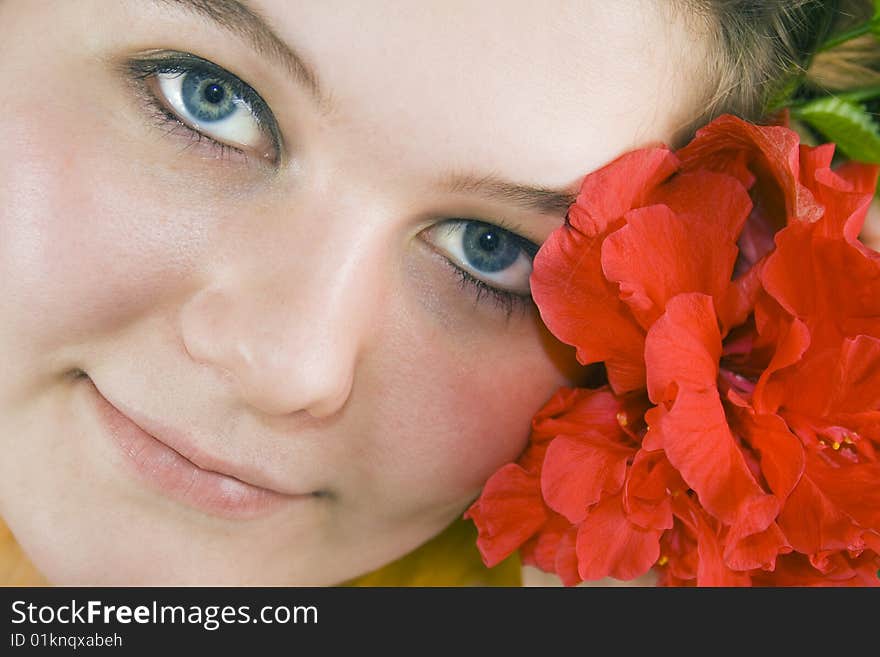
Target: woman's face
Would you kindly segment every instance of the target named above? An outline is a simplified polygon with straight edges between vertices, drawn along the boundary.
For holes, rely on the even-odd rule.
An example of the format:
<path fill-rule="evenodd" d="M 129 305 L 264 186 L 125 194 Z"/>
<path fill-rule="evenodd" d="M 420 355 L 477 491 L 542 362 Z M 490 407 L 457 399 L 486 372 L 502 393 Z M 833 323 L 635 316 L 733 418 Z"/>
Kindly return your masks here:
<path fill-rule="evenodd" d="M 449 2 L 248 0 L 247 7 L 232 0 L 0 1 L 0 82 L 6 90 L 0 132 L 0 490 L 0 514 L 51 582 L 70 584 L 330 584 L 372 570 L 421 544 L 461 514 L 490 474 L 524 448 L 531 417 L 557 388 L 582 376 L 570 351 L 549 337 L 527 295 L 531 253 L 563 219 L 567 203 L 584 174 L 631 148 L 671 137 L 696 104 L 690 62 L 700 59 L 678 24 L 651 2 Z"/>

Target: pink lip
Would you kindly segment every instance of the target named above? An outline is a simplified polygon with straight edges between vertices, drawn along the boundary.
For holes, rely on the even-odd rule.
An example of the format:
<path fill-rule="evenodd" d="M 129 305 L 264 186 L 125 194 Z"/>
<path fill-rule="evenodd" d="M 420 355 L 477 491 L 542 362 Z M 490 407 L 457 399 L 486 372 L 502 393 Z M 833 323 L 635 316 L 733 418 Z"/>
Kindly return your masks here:
<path fill-rule="evenodd" d="M 92 396 L 100 419 L 136 474 L 153 487 L 175 500 L 213 515 L 235 519 L 244 519 L 266 515 L 287 502 L 315 499 L 315 495 L 283 493 L 234 476 L 237 468 L 206 456 L 197 457 L 181 434 L 169 431 L 162 433 L 162 439 L 141 427 L 148 423 L 142 419 L 137 423 L 108 400 L 89 379 L 88 383 L 93 390 Z M 190 458 L 197 459 L 200 465 L 196 465 Z"/>

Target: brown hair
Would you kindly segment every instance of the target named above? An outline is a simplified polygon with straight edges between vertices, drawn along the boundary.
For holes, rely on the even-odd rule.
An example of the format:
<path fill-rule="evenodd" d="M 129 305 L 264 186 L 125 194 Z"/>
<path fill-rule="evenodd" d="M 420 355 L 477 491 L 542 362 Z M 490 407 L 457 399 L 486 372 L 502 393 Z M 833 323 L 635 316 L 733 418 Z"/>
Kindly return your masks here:
<path fill-rule="evenodd" d="M 880 50 L 871 34 L 817 55 L 816 50 L 831 37 L 869 19 L 873 12 L 872 0 L 676 0 L 673 7 L 687 23 L 692 33 L 710 39 L 709 55 L 702 72 L 710 83 L 700 112 L 688 127 L 683 138 L 688 139 L 694 129 L 723 113 L 731 113 L 755 122 L 765 119 L 769 110 L 798 89 L 811 87 L 822 92 L 880 83 Z"/>

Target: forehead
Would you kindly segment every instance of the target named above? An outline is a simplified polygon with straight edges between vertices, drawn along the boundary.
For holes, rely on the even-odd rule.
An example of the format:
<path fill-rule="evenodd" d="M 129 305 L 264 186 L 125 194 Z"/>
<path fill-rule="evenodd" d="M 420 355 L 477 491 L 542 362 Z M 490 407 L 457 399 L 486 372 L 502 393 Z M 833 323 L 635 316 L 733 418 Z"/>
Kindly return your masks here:
<path fill-rule="evenodd" d="M 504 176 L 555 187 L 573 184 L 572 176 L 596 168 L 624 151 L 654 141 L 669 141 L 677 128 L 689 119 L 695 90 L 685 50 L 695 59 L 693 48 L 677 21 L 655 0 L 506 0 L 502 2 L 473 2 L 469 0 L 369 0 L 326 0 L 294 4 L 286 0 L 252 0 L 251 5 L 271 23 L 275 31 L 308 59 L 335 102 L 334 126 L 374 152 L 375 163 L 414 172 L 442 166 L 489 173 L 503 170 Z"/>

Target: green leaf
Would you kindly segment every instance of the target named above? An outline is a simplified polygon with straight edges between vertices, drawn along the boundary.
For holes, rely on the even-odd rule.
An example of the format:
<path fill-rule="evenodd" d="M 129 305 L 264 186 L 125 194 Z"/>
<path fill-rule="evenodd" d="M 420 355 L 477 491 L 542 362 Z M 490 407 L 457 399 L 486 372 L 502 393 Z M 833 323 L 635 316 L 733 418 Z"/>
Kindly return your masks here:
<path fill-rule="evenodd" d="M 848 158 L 864 162 L 880 164 L 880 126 L 862 106 L 854 102 L 837 97 L 831 96 L 818 99 L 792 109 L 792 116 L 808 124 L 830 141 L 835 142 L 839 150 Z"/>
<path fill-rule="evenodd" d="M 835 94 L 838 97 L 847 101 L 859 104 L 876 99 L 880 98 L 880 84 Z"/>
<path fill-rule="evenodd" d="M 771 114 L 776 112 L 790 104 L 795 93 L 799 88 L 803 81 L 803 76 L 797 76 L 786 81 L 783 86 L 776 89 L 766 104 L 767 112 Z"/>
<path fill-rule="evenodd" d="M 824 52 L 865 34 L 871 33 L 875 38 L 880 39 L 880 13 L 877 13 L 880 9 L 875 9 L 875 14 L 871 19 L 860 24 L 844 33 L 832 37 L 819 46 L 816 50 L 816 53 Z M 879 6 L 875 2 L 875 8 Z"/>

